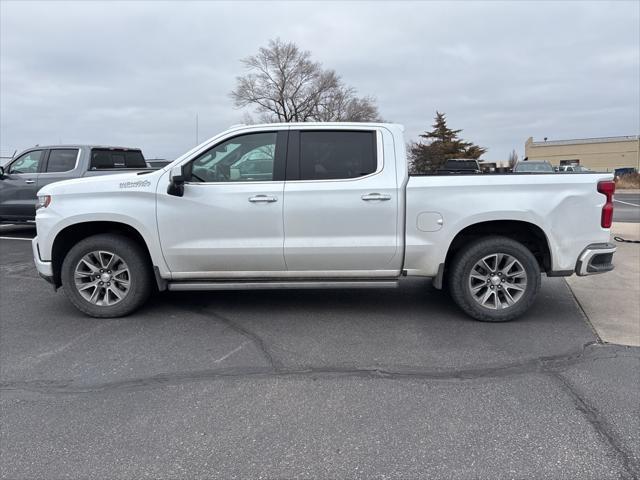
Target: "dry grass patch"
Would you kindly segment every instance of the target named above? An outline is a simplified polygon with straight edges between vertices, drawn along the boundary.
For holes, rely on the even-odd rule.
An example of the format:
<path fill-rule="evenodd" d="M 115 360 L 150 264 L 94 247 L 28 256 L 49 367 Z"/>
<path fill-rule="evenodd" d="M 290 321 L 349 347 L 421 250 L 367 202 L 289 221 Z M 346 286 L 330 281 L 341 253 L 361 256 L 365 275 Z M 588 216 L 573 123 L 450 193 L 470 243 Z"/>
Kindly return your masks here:
<path fill-rule="evenodd" d="M 616 189 L 640 189 L 640 173 L 632 173 L 630 174 L 625 174 L 620 177 L 616 178 Z"/>

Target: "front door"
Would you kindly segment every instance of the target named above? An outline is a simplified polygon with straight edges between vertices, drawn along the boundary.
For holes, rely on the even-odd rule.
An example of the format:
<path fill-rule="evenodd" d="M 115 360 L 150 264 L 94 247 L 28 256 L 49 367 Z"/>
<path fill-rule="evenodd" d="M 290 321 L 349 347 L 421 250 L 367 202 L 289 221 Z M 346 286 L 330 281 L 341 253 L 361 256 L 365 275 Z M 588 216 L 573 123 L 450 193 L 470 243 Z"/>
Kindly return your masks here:
<path fill-rule="evenodd" d="M 285 238 L 285 258 L 288 270 L 298 272 L 303 276 L 342 277 L 395 276 L 399 274 L 402 262 L 398 228 L 399 202 L 395 168 L 393 161 L 384 166 L 383 132 L 375 130 L 361 130 L 315 129 L 311 128 L 290 132 L 284 216 Z"/>
<path fill-rule="evenodd" d="M 0 180 L 0 219 L 19 221 L 35 219 L 35 209 L 37 200 L 38 182 L 39 173 L 44 159 L 46 150 L 32 150 L 23 154 L 11 162 L 6 168 L 5 177 Z"/>
<path fill-rule="evenodd" d="M 283 216 L 284 166 L 287 130 L 258 132 L 236 136 L 218 144 L 183 166 L 185 175 L 184 195 L 180 197 L 167 194 L 165 182 L 161 181 L 158 192 L 157 219 L 163 254 L 174 279 L 217 278 L 250 278 L 276 276 L 286 269 L 283 251 Z"/>

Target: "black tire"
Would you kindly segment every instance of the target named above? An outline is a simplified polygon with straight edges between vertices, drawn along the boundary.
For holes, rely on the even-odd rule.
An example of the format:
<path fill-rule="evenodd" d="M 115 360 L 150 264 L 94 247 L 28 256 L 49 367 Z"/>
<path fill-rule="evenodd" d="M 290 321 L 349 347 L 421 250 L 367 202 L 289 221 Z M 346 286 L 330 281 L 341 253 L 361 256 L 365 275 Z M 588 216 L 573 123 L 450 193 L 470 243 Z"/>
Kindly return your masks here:
<path fill-rule="evenodd" d="M 64 292 L 73 305 L 87 315 L 98 318 L 111 318 L 125 316 L 136 310 L 147 300 L 153 289 L 153 280 L 147 254 L 137 243 L 123 236 L 115 234 L 100 234 L 83 239 L 73 247 L 72 247 L 63 260 L 61 271 L 61 279 Z M 76 286 L 76 268 L 84 257 L 94 251 L 102 251 L 111 252 L 119 257 L 126 263 L 128 288 L 123 298 L 112 305 L 100 305 L 93 303 L 82 296 Z"/>
<path fill-rule="evenodd" d="M 520 316 L 528 310 L 534 302 L 540 287 L 541 281 L 540 267 L 536 259 L 529 249 L 522 244 L 509 238 L 498 236 L 491 236 L 474 241 L 460 251 L 453 260 L 447 279 L 451 295 L 458 306 L 467 314 L 476 320 L 490 322 L 503 322 L 512 320 Z M 491 278 L 498 280 L 495 275 L 503 275 L 497 265 L 492 274 L 487 268 L 487 286 L 475 278 L 471 280 L 472 268 L 477 273 L 476 266 L 484 259 L 495 254 L 505 254 L 518 261 L 524 272 L 518 272 L 521 278 L 526 278 L 526 285 L 522 294 L 516 290 L 510 290 L 509 297 L 513 302 L 512 292 L 516 292 L 520 297 L 512 304 L 505 307 L 497 307 L 507 302 L 503 285 L 510 289 L 510 283 L 524 281 L 510 277 L 506 279 L 507 283 L 493 284 Z M 495 309 L 481 304 L 489 288 L 493 289 L 489 296 L 493 301 Z M 474 286 L 478 291 L 478 301 L 472 292 L 472 282 L 476 282 Z"/>

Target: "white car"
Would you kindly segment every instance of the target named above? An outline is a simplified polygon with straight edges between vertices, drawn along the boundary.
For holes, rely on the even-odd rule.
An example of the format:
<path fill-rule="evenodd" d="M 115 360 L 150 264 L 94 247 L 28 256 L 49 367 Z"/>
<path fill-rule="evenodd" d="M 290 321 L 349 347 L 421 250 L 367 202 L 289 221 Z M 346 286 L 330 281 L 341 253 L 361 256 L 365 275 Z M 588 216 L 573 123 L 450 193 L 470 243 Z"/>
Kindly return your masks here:
<path fill-rule="evenodd" d="M 561 172 L 582 173 L 591 172 L 591 170 L 585 167 L 578 165 L 562 165 L 558 167 L 558 171 Z"/>
<path fill-rule="evenodd" d="M 62 286 L 72 304 L 95 318 L 127 315 L 145 302 L 152 290 L 212 290 L 231 289 L 395 287 L 402 276 L 432 277 L 436 289 L 448 284 L 453 298 L 468 315 L 484 321 L 506 321 L 521 315 L 532 305 L 540 286 L 541 271 L 548 276 L 587 275 L 612 270 L 615 246 L 609 243 L 614 185 L 611 174 L 570 175 L 409 175 L 402 125 L 375 123 L 294 123 L 234 127 L 199 145 L 163 169 L 149 172 L 72 180 L 49 185 L 40 190 L 33 253 L 38 272 L 57 287 Z"/>

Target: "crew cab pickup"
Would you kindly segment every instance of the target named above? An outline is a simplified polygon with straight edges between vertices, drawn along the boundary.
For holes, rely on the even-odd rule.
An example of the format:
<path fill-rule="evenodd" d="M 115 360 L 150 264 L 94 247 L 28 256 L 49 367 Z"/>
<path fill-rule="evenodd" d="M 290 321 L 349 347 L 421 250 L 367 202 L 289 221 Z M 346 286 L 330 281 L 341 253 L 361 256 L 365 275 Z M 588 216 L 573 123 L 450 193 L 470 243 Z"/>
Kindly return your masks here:
<path fill-rule="evenodd" d="M 55 146 L 37 146 L 24 151 L 5 166 L 0 167 L 0 222 L 26 222 L 34 220 L 38 190 L 48 184 L 63 180 L 83 177 L 135 171 L 148 168 L 140 149 L 121 147 L 81 145 L 57 145 Z"/>
<path fill-rule="evenodd" d="M 231 289 L 396 287 L 403 276 L 431 277 L 436 288 L 447 285 L 455 302 L 474 319 L 506 322 L 530 308 L 540 287 L 542 271 L 548 276 L 589 275 L 612 270 L 615 246 L 609 243 L 614 185 L 611 174 L 559 175 L 439 175 L 409 176 L 402 127 L 396 124 L 366 123 L 292 123 L 235 127 L 206 141 L 162 169 L 151 172 L 69 180 L 41 188 L 36 218 L 37 235 L 32 244 L 37 271 L 57 288 L 62 286 L 70 301 L 84 313 L 100 318 L 127 315 L 143 304 L 153 290 L 216 290 Z"/>

